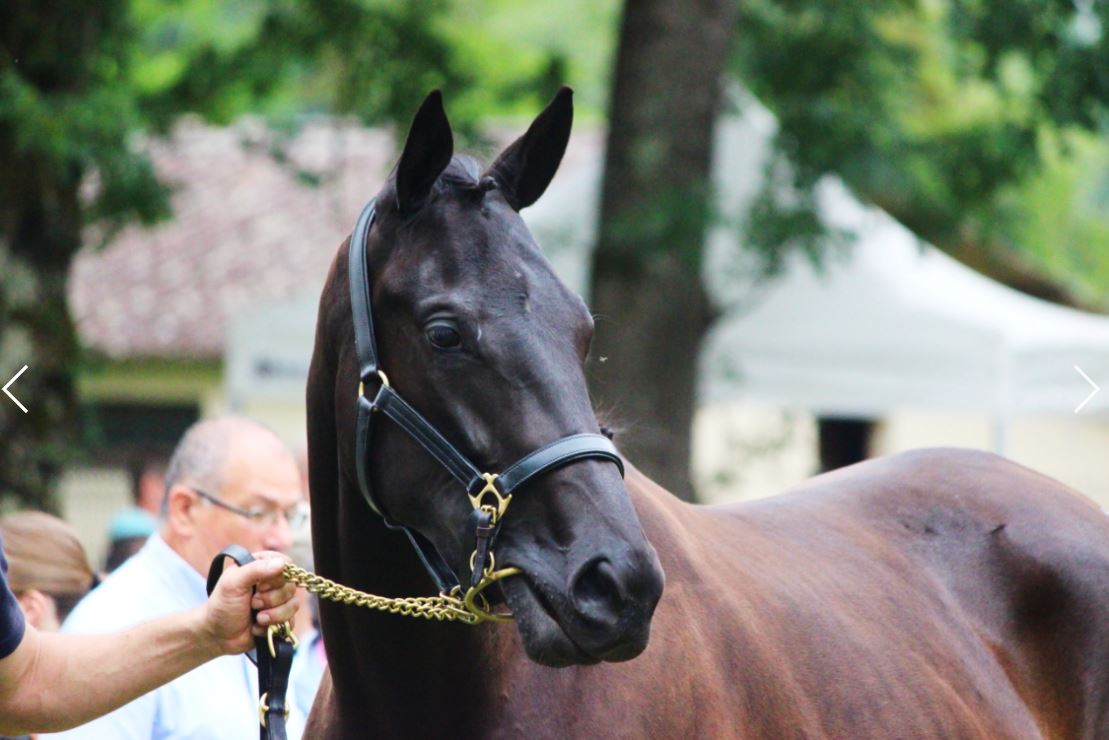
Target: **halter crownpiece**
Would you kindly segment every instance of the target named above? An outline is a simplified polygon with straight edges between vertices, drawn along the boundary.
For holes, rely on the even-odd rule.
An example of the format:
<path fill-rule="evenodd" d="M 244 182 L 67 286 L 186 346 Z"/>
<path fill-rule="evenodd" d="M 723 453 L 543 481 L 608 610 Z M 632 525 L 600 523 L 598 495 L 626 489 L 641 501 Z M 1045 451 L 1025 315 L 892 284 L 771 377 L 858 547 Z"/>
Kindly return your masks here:
<path fill-rule="evenodd" d="M 375 218 L 375 201 L 371 200 L 359 215 L 349 242 L 348 267 L 359 376 L 355 458 L 358 487 L 371 509 L 382 517 L 387 526 L 404 531 L 421 561 L 443 595 L 462 594 L 466 608 L 482 620 L 511 618 L 492 613 L 481 592 L 495 581 L 520 572 L 516 567 L 496 571 L 492 549 L 508 506 L 515 492 L 534 478 L 552 470 L 583 459 L 599 459 L 613 462 L 624 476 L 623 463 L 615 447 L 606 436 L 592 433 L 573 434 L 555 440 L 529 453 L 497 474 L 482 471 L 444 437 L 434 426 L 395 391 L 380 368 L 374 333 L 367 253 L 367 240 Z M 413 527 L 392 520 L 375 496 L 369 483 L 368 472 L 373 414 L 380 411 L 395 422 L 436 460 L 462 485 L 473 507 L 470 522 L 475 533 L 476 546 L 470 561 L 471 581 L 465 592 L 454 571 L 431 542 Z M 371 399 L 365 391 L 376 383 L 378 388 Z"/>

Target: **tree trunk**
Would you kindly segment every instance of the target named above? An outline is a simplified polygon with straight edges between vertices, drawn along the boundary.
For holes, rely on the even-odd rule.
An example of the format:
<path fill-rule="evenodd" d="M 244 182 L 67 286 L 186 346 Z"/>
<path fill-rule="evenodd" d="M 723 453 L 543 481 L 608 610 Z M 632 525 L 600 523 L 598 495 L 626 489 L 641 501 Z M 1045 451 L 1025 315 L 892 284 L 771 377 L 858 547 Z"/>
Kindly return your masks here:
<path fill-rule="evenodd" d="M 56 138 L 70 128 L 55 119 L 55 136 L 28 136 L 25 128 L 43 125 L 20 116 L 15 99 L 24 84 L 43 106 L 57 100 L 75 100 L 90 86 L 102 49 L 124 6 L 117 1 L 96 4 L 11 2 L 0 7 L 1 94 L 10 95 L 0 115 L 0 387 L 25 365 L 29 367 L 10 389 L 28 410 L 26 414 L 4 395 L 0 395 L 0 500 L 14 500 L 17 506 L 57 510 L 54 488 L 65 461 L 73 456 L 77 424 L 73 376 L 78 360 L 78 346 L 67 303 L 66 284 L 70 262 L 81 244 L 82 214 L 79 193 L 84 168 L 81 157 Z M 45 117 L 65 114 L 48 108 Z M 90 132 L 101 131 L 86 121 Z"/>
<path fill-rule="evenodd" d="M 65 458 L 76 441 L 76 418 L 72 371 L 77 361 L 77 344 L 66 301 L 66 280 L 69 263 L 80 244 L 79 174 L 75 171 L 59 176 L 48 167 L 15 153 L 9 132 L 0 129 L 0 277 L 0 386 L 25 364 L 29 368 L 10 389 L 29 411 L 24 414 L 9 398 L 0 395 L 0 498 L 14 498 L 19 506 L 56 511 L 53 489 Z"/>
<path fill-rule="evenodd" d="M 735 25 L 735 0 L 626 0 L 611 99 L 599 237 L 592 270 L 592 305 L 596 318 L 596 333 L 590 368 L 591 385 L 601 413 L 619 431 L 617 441 L 637 466 L 676 494 L 691 501 L 695 497 L 690 474 L 690 440 L 694 410 L 698 359 L 702 338 L 713 317 L 713 309 L 701 281 L 701 256 L 711 203 L 710 174 L 714 124 L 722 102 L 722 78 Z"/>

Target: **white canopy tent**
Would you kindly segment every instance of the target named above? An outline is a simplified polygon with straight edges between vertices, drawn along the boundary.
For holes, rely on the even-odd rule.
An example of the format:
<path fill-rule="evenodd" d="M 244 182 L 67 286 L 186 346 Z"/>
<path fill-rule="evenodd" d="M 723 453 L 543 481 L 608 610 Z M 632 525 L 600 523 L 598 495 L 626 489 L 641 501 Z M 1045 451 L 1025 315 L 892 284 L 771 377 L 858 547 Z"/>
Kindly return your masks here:
<path fill-rule="evenodd" d="M 1073 368 L 1079 366 L 1091 377 L 1109 379 L 1109 317 L 1084 313 L 1031 298 L 993 282 L 918 240 L 886 214 L 860 206 L 838 182 L 823 182 L 818 197 L 821 214 L 832 225 L 853 230 L 858 236 L 845 263 L 830 263 L 821 274 L 800 259 L 743 315 L 724 321 L 711 338 L 707 355 L 708 367 L 738 365 L 739 377 L 731 381 L 725 373 L 709 372 L 707 387 L 709 398 L 724 398 L 736 394 L 810 408 L 820 413 L 877 416 L 899 407 L 950 408 L 986 412 L 1003 421 L 1012 413 L 1071 413 L 1092 389 Z M 1096 395 L 1082 413 L 1106 412 L 1106 399 Z"/>
<path fill-rule="evenodd" d="M 1005 451 L 1007 420 L 1016 413 L 1072 414 L 1092 389 L 1074 369 L 1077 365 L 1096 382 L 1109 385 L 1109 318 L 1054 305 L 1025 295 L 990 280 L 924 243 L 884 212 L 861 205 L 840 181 L 828 177 L 817 190 L 818 213 L 826 225 L 855 236 L 843 255 L 830 257 L 819 271 L 803 258 L 792 259 L 780 278 L 740 286 L 721 278 L 728 255 L 740 253 L 738 227 L 718 227 L 710 237 L 706 277 L 715 294 L 726 303 L 740 297 L 745 307 L 724 317 L 709 337 L 702 361 L 702 401 L 711 402 L 751 399 L 837 416 L 876 417 L 904 408 L 939 408 L 984 412 L 996 419 L 994 447 Z M 576 287 L 583 287 L 597 218 L 601 154 L 561 177 L 525 217 L 561 272 Z M 739 222 L 764 176 L 764 162 L 775 123 L 768 112 L 749 98 L 742 104 L 743 115 L 723 118 L 718 129 L 718 157 L 713 169 L 722 213 Z M 1109 414 L 1109 390 L 1095 396 L 1082 410 L 1082 415 Z"/>

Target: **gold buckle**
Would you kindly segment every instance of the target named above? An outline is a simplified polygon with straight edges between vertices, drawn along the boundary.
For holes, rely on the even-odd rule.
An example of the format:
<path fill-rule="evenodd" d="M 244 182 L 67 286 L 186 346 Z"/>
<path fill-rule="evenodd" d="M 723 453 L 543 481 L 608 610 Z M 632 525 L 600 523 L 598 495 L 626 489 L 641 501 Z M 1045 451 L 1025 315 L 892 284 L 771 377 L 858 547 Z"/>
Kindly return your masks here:
<path fill-rule="evenodd" d="M 259 720 L 260 724 L 263 728 L 267 728 L 267 723 L 266 716 L 270 710 L 268 703 L 268 692 L 264 692 L 259 699 Z M 282 712 L 286 721 L 289 719 L 290 713 L 289 707 Z"/>
<path fill-rule="evenodd" d="M 298 642 L 288 622 L 268 626 L 266 634 L 267 646 L 272 658 L 276 659 L 276 649 L 274 645 L 274 637 L 275 635 L 291 643 L 294 649 L 298 646 Z"/>
<path fill-rule="evenodd" d="M 492 494 L 496 500 L 496 507 L 494 511 L 491 507 L 488 509 L 493 516 L 491 523 L 495 523 L 501 519 L 505 512 L 512 498 L 512 493 L 504 497 L 496 487 L 495 482 L 497 478 L 497 474 L 483 473 L 482 477 L 485 481 L 485 486 L 475 495 L 468 495 L 474 509 L 478 509 L 483 508 L 482 501 L 487 494 Z"/>

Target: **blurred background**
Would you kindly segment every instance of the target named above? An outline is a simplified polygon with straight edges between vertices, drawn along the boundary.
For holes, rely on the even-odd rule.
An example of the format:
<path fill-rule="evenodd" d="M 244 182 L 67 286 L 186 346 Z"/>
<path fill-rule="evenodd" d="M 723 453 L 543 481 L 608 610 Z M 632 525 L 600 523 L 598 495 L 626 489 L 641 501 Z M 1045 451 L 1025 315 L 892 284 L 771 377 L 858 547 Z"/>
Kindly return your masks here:
<path fill-rule="evenodd" d="M 50 509 L 73 523 L 95 561 L 105 556 L 113 513 L 132 505 L 156 510 L 166 457 L 185 428 L 198 418 L 234 411 L 268 422 L 296 451 L 305 451 L 303 393 L 320 287 L 361 206 L 383 184 L 415 108 L 430 89 L 441 87 L 462 148 L 486 159 L 519 133 L 562 83 L 575 88 L 575 129 L 562 169 L 544 198 L 523 215 L 565 281 L 592 305 L 598 330 L 588 370 L 597 406 L 633 462 L 682 497 L 718 502 L 772 495 L 820 471 L 916 446 L 953 445 L 991 449 L 1060 479 L 1109 507 L 1109 389 L 1088 399 L 1094 383 L 1109 386 L 1109 3 L 1092 0 L 700 0 L 456 0 L 106 0 L 94 4 L 48 0 L 5 0 L 0 18 L 0 382 L 29 367 L 10 388 L 29 412 L 0 396 L 0 507 Z"/>

